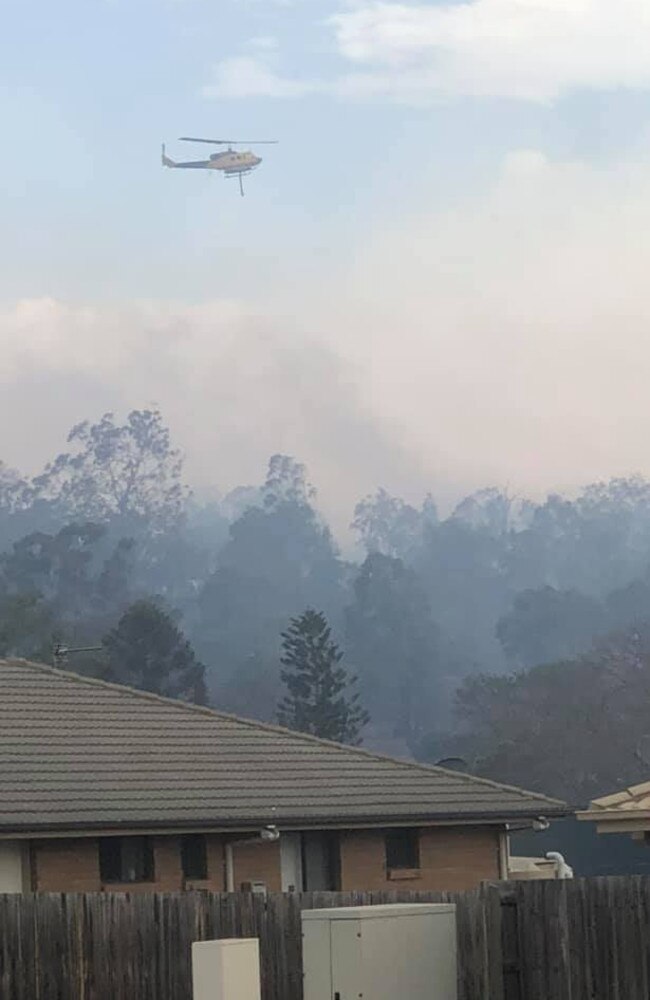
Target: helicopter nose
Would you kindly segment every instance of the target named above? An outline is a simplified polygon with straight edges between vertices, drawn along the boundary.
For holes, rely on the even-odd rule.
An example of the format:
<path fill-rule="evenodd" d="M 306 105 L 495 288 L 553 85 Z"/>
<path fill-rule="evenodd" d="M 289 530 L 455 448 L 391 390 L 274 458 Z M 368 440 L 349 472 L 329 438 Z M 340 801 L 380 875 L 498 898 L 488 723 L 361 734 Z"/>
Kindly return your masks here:
<path fill-rule="evenodd" d="M 262 158 L 258 156 L 254 156 L 255 166 L 259 165 L 262 161 Z"/>

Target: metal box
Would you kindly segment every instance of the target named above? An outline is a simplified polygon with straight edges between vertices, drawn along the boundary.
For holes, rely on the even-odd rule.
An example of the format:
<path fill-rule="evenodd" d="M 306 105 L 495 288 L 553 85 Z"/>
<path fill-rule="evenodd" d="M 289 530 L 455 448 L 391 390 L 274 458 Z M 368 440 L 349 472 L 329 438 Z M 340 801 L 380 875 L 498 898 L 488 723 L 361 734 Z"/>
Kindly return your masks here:
<path fill-rule="evenodd" d="M 259 945 L 258 939 L 226 939 L 196 942 L 192 943 L 193 1000 L 260 1000 L 260 978 Z"/>
<path fill-rule="evenodd" d="M 248 881 L 241 884 L 241 891 L 266 898 L 267 896 L 267 886 L 265 882 L 259 881 Z"/>
<path fill-rule="evenodd" d="M 303 946 L 304 1000 L 457 1000 L 456 913 L 454 904 L 399 904 L 391 905 L 305 911 L 302 915 Z"/>

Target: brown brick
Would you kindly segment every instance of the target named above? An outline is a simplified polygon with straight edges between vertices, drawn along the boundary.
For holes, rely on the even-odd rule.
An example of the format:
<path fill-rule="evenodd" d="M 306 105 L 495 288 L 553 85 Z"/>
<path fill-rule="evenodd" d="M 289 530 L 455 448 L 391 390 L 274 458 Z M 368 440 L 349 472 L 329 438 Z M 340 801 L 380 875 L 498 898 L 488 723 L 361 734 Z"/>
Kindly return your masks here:
<path fill-rule="evenodd" d="M 101 888 L 99 866 L 98 843 L 96 839 L 71 839 L 33 841 L 32 846 L 33 891 L 54 892 L 86 892 L 97 891 Z"/>
<path fill-rule="evenodd" d="M 278 841 L 273 842 L 253 843 L 248 845 L 244 843 L 239 843 L 233 846 L 234 858 L 234 884 L 237 891 L 244 882 L 260 881 L 265 883 L 269 891 L 281 891 L 281 885 L 280 846 Z"/>
<path fill-rule="evenodd" d="M 343 891 L 360 890 L 460 890 L 474 887 L 484 880 L 499 878 L 499 830 L 491 827 L 448 827 L 423 829 L 420 836 L 420 870 L 406 878 L 389 878 L 386 868 L 384 834 L 374 830 L 342 831 L 341 836 L 341 887 Z M 224 838 L 217 835 L 207 835 L 208 876 L 206 880 L 185 882 L 182 873 L 179 836 L 158 836 L 154 838 L 155 882 L 102 885 L 100 880 L 98 840 L 94 838 L 83 838 L 37 841 L 32 842 L 33 887 L 37 891 L 73 892 L 100 891 L 178 891 L 184 888 L 198 888 L 222 892 L 225 888 Z M 234 844 L 234 882 L 236 891 L 246 882 L 262 881 L 271 892 L 281 890 L 280 847 L 278 842 Z"/>
<path fill-rule="evenodd" d="M 418 877 L 411 877 L 414 873 L 403 879 L 389 878 L 386 867 L 384 834 L 380 831 L 348 831 L 341 835 L 341 887 L 343 891 L 416 890 L 461 890 L 476 887 L 482 880 L 497 879 L 499 875 L 499 831 L 489 827 L 441 827 L 421 830 L 420 839 L 420 869 Z"/>
<path fill-rule="evenodd" d="M 99 862 L 99 841 L 95 838 L 87 838 L 35 841 L 32 846 L 33 857 L 34 887 L 36 891 L 72 892 L 113 891 L 145 892 L 150 891 L 180 891 L 183 887 L 179 838 L 172 836 L 153 837 L 154 863 L 154 881 L 143 883 L 113 883 L 102 885 Z"/>

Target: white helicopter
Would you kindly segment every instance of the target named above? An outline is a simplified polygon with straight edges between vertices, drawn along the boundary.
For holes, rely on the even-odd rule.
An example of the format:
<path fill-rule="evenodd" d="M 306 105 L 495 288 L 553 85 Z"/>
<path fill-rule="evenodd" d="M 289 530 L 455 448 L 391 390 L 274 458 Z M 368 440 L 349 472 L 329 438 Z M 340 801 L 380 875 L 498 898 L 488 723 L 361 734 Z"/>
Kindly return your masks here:
<path fill-rule="evenodd" d="M 243 145 L 276 144 L 278 140 L 242 141 L 219 140 L 191 137 L 180 137 L 179 141 L 192 142 L 226 146 L 227 150 L 212 154 L 205 160 L 176 162 L 166 155 L 165 145 L 162 146 L 162 163 L 164 167 L 184 169 L 197 169 L 221 171 L 225 177 L 239 177 L 240 194 L 244 196 L 243 176 L 249 174 L 262 162 L 262 158 L 256 155 L 250 150 L 239 152 L 232 147 Z"/>

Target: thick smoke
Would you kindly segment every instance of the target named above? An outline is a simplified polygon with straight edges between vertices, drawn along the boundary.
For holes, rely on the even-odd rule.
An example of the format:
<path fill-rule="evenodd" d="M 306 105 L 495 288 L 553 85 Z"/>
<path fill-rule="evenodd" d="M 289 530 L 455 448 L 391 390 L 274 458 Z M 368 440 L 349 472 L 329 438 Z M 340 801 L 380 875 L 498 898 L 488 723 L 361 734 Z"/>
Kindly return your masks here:
<path fill-rule="evenodd" d="M 346 280 L 340 258 L 314 282 L 262 302 L 216 301 L 195 305 L 163 301 L 104 306 L 41 300 L 7 304 L 0 314 L 3 454 L 15 466 L 34 468 L 55 449 L 66 427 L 88 413 L 158 403 L 188 456 L 188 475 L 198 486 L 224 488 L 256 479 L 269 453 L 279 450 L 300 456 L 319 483 L 322 504 L 339 525 L 345 524 L 355 497 L 379 484 L 414 498 L 431 489 L 443 500 L 490 482 L 525 492 L 570 487 L 600 477 L 646 470 L 645 418 L 650 359 L 646 263 L 650 249 L 650 185 L 644 161 L 594 169 L 578 162 L 552 163 L 533 150 L 509 155 L 489 190 L 469 200 L 396 220 L 387 208 L 373 231 L 349 251 Z M 434 193 L 422 188 L 422 204 L 431 204 Z"/>

